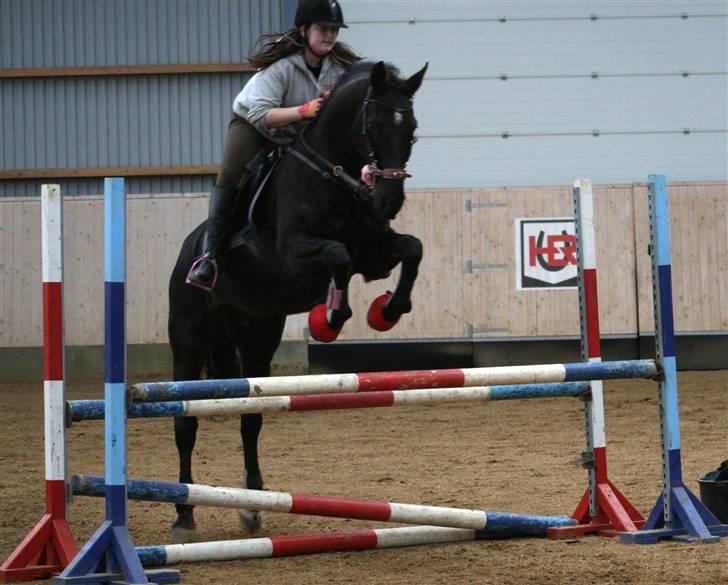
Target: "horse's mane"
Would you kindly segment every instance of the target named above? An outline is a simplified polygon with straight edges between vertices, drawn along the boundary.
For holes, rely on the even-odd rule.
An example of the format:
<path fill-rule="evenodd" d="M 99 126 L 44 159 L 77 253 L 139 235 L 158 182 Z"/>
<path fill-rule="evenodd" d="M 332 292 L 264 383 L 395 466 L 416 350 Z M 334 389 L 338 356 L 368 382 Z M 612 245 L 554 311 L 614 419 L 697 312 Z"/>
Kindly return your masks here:
<path fill-rule="evenodd" d="M 377 63 L 372 61 L 359 61 L 350 66 L 338 82 L 332 93 L 332 97 L 351 84 L 370 78 L 372 69 Z M 387 73 L 385 84 L 388 89 L 396 89 L 404 82 L 400 77 L 400 72 L 398 68 L 392 64 L 384 62 Z"/>
<path fill-rule="evenodd" d="M 325 118 L 327 113 L 338 103 L 340 108 L 342 104 L 359 104 L 364 98 L 369 87 L 369 81 L 373 69 L 378 63 L 371 61 L 358 61 L 350 66 L 337 83 L 328 99 L 324 101 L 318 116 L 309 125 L 313 127 L 318 127 L 321 120 Z M 381 91 L 395 91 L 406 88 L 406 80 L 400 78 L 400 72 L 398 68 L 390 63 L 383 62 L 386 73 L 385 79 L 378 86 Z"/>

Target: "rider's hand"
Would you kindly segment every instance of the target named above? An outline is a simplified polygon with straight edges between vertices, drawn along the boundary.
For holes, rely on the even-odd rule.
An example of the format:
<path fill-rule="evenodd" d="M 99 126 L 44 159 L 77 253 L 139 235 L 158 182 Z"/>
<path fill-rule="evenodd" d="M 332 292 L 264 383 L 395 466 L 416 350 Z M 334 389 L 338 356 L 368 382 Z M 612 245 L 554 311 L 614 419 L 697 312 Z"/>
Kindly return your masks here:
<path fill-rule="evenodd" d="M 322 104 L 323 98 L 319 97 L 298 106 L 297 111 L 301 115 L 302 119 L 310 119 L 315 118 L 318 114 Z"/>

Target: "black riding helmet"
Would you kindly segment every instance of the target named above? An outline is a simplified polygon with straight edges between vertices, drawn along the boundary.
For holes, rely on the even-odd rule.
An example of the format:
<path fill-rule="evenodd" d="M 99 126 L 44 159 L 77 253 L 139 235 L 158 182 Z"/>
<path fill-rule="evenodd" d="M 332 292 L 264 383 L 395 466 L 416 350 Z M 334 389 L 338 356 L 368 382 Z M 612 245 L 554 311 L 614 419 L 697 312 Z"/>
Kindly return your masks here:
<path fill-rule="evenodd" d="M 303 25 L 316 24 L 322 26 L 342 28 L 349 28 L 344 22 L 343 15 L 340 5 L 336 0 L 299 0 L 295 18 L 295 26 L 299 27 Z"/>

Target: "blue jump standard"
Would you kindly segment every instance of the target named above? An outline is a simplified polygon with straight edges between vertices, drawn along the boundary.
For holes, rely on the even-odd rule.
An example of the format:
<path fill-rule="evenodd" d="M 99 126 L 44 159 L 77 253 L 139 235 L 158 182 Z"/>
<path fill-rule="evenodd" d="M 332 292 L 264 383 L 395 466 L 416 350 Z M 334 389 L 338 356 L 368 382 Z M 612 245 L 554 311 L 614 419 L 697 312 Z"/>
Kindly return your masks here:
<path fill-rule="evenodd" d="M 105 183 L 104 225 L 105 307 L 105 399 L 107 411 L 111 414 L 105 418 L 106 520 L 62 573 L 53 579 L 54 585 L 104 583 L 143 585 L 151 583 L 177 583 L 180 579 L 180 572 L 171 570 L 159 570 L 144 572 L 127 528 L 126 461 L 126 334 L 125 297 L 125 247 L 126 241 L 124 180 L 119 178 L 106 178 Z"/>
<path fill-rule="evenodd" d="M 669 214 L 666 177 L 662 175 L 650 175 L 649 186 L 653 284 L 657 289 L 655 296 L 655 315 L 657 360 L 663 373 L 660 383 L 660 408 L 663 458 L 663 490 L 641 531 L 620 534 L 621 543 L 650 544 L 666 538 L 707 543 L 717 542 L 721 536 L 728 536 L 728 525 L 723 525 L 683 483 L 681 465 L 679 414 L 672 301 Z"/>

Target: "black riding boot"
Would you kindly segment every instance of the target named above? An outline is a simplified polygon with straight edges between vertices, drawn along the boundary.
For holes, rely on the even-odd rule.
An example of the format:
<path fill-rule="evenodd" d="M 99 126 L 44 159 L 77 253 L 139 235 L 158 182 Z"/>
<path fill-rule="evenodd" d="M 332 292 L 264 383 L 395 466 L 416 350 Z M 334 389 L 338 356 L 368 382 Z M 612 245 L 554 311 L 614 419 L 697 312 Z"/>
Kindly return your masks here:
<path fill-rule="evenodd" d="M 195 260 L 188 274 L 186 282 L 192 285 L 207 291 L 212 291 L 216 283 L 218 274 L 218 266 L 217 259 L 222 247 L 226 233 L 232 222 L 237 201 L 237 189 L 213 187 L 210 200 L 209 214 L 203 246 L 203 255 Z"/>

